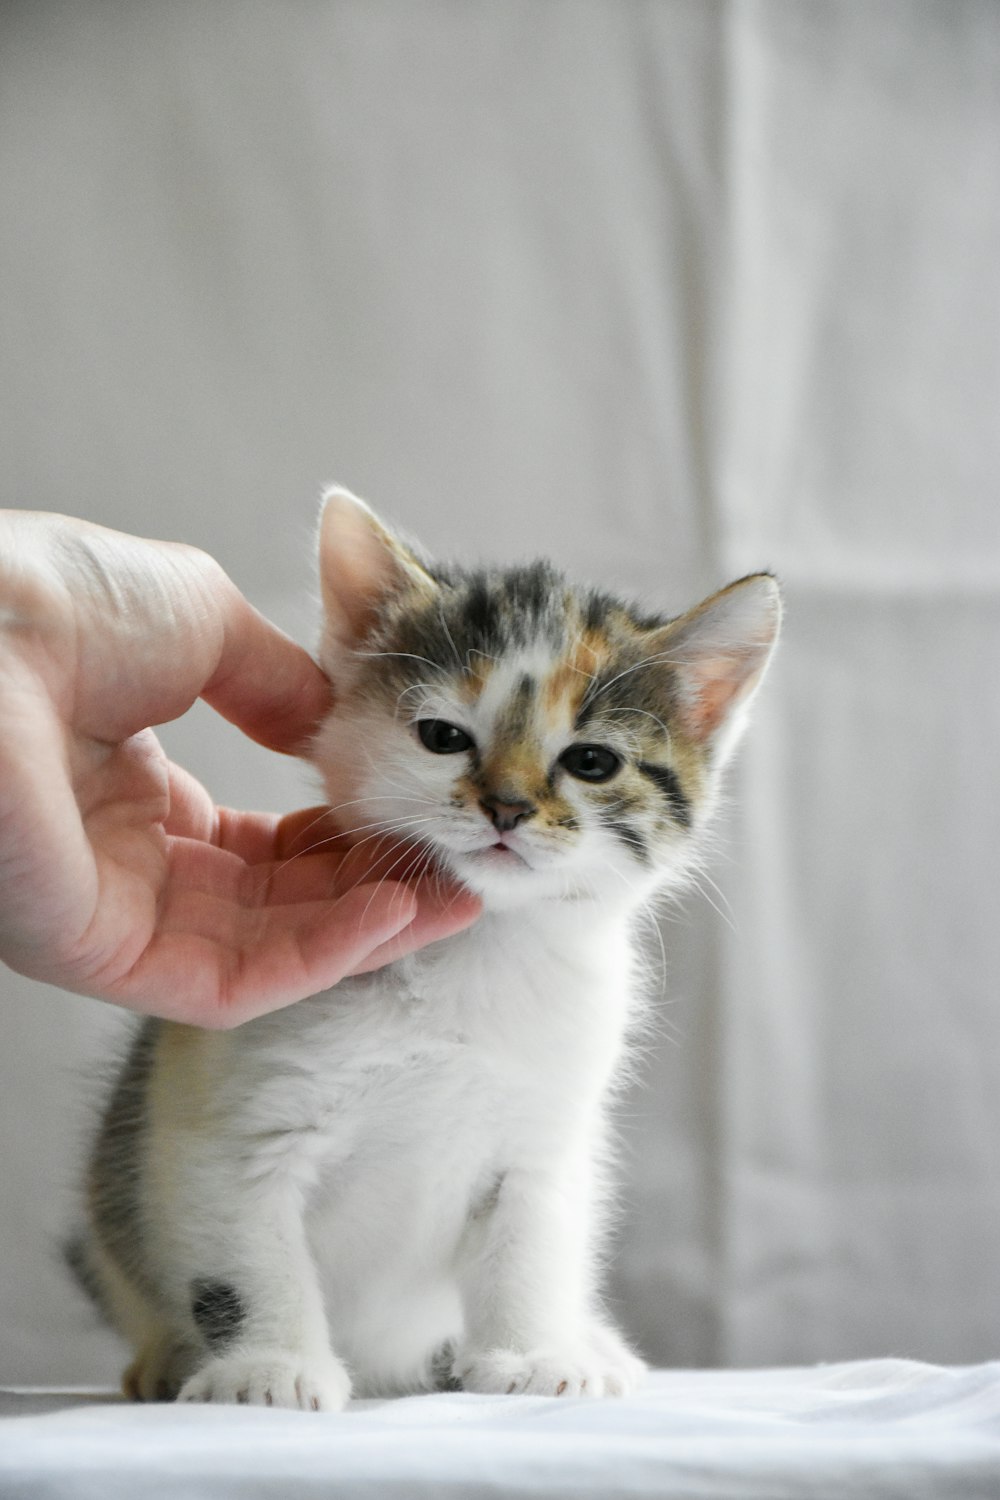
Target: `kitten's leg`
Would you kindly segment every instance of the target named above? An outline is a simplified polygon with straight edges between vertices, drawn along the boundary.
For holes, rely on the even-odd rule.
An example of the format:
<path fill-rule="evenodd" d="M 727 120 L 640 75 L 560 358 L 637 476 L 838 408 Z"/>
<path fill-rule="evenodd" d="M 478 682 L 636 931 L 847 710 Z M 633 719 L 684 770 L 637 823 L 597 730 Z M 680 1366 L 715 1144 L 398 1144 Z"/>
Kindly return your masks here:
<path fill-rule="evenodd" d="M 173 1399 L 201 1356 L 197 1341 L 183 1328 L 178 1330 L 169 1322 L 162 1307 L 157 1306 L 118 1263 L 113 1253 L 91 1234 L 80 1234 L 67 1248 L 67 1261 L 77 1281 L 109 1322 L 137 1351 L 135 1358 L 123 1374 L 122 1389 L 128 1399 L 147 1402 Z"/>
<path fill-rule="evenodd" d="M 210 1162 L 190 1151 L 174 1169 L 171 1192 L 155 1206 L 159 1215 L 169 1212 L 163 1246 L 164 1289 L 172 1305 L 184 1307 L 193 1333 L 203 1345 L 202 1361 L 179 1390 L 180 1401 L 244 1403 L 316 1410 L 339 1410 L 350 1396 L 350 1380 L 344 1367 L 331 1351 L 322 1297 L 302 1223 L 302 1194 L 288 1176 L 247 1177 L 222 1157 Z"/>
<path fill-rule="evenodd" d="M 454 1361 L 454 1373 L 467 1391 L 595 1396 L 628 1394 L 638 1384 L 645 1368 L 598 1310 L 592 1249 L 589 1244 L 589 1169 L 584 1163 L 574 1175 L 550 1175 L 524 1170 L 507 1172 L 481 1229 L 482 1243 L 465 1280 L 466 1335 Z"/>
<path fill-rule="evenodd" d="M 164 1324 L 150 1330 L 139 1346 L 137 1354 L 122 1376 L 122 1391 L 129 1400 L 144 1402 L 167 1401 L 176 1399 L 185 1381 L 201 1359 L 201 1352 L 194 1343 Z"/>
<path fill-rule="evenodd" d="M 90 1243 L 88 1257 L 100 1289 L 101 1298 L 114 1326 L 122 1332 L 137 1352 L 122 1376 L 122 1391 L 130 1400 L 148 1402 L 174 1400 L 185 1380 L 202 1357 L 199 1342 L 182 1324 L 179 1328 L 165 1318 L 163 1310 L 154 1306 L 119 1267 L 113 1257 L 97 1243 Z"/>

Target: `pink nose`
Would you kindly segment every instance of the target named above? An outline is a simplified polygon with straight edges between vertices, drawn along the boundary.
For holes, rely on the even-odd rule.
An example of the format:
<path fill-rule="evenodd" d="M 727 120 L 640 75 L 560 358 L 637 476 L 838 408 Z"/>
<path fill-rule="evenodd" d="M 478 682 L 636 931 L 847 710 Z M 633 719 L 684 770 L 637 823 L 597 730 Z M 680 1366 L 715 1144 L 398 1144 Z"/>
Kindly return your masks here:
<path fill-rule="evenodd" d="M 490 819 L 498 832 L 503 833 L 511 830 L 534 815 L 537 810 L 534 805 L 525 801 L 511 800 L 490 796 L 480 798 L 480 806 Z"/>

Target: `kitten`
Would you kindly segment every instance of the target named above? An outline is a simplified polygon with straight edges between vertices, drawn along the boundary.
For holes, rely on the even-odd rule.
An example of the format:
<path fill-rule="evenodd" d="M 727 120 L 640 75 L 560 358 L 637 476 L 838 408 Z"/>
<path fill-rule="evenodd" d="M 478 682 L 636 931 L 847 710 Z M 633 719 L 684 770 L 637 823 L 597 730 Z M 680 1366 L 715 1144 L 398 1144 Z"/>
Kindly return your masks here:
<path fill-rule="evenodd" d="M 123 1384 L 131 1396 L 337 1410 L 349 1397 L 460 1386 L 469 1391 L 601 1396 L 630 1392 L 644 1370 L 603 1310 L 597 1282 L 606 1204 L 606 1108 L 637 1008 L 633 921 L 658 890 L 681 882 L 717 796 L 720 775 L 772 653 L 781 615 L 777 586 L 767 574 L 741 580 L 677 619 L 645 616 L 603 592 L 572 587 L 547 564 L 475 573 L 429 564 L 387 531 L 363 503 L 337 489 L 326 497 L 319 548 L 326 621 L 320 659 L 335 685 L 337 706 L 317 738 L 314 755 L 340 826 L 360 838 L 403 839 L 481 895 L 485 912 L 470 929 L 404 960 L 227 1033 L 148 1021 L 139 1032 L 105 1113 L 89 1171 L 89 1234 L 74 1247 L 75 1268 L 137 1351 Z"/>

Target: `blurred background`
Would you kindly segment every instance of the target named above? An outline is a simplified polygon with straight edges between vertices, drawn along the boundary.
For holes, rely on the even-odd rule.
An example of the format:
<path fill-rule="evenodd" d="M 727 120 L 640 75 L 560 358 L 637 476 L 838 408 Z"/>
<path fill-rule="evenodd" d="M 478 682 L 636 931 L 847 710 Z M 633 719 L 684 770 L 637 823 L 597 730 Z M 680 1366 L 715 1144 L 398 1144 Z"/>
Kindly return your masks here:
<path fill-rule="evenodd" d="M 672 1365 L 771 1364 L 889 1354 L 964 1363 L 1000 1353 L 1000 797 L 1000 9 L 990 0 L 630 0 L 289 0 L 7 1 L 0 10 L 0 505 L 65 511 L 139 534 L 187 540 L 212 551 L 255 603 L 308 645 L 316 638 L 313 524 L 322 483 L 344 482 L 441 555 L 505 561 L 546 553 L 576 574 L 677 612 L 736 575 L 769 566 L 784 580 L 787 632 L 736 773 L 709 884 L 665 922 L 660 1035 L 623 1113 L 623 1211 L 612 1291 L 622 1318 L 652 1360 Z M 0 973 L 0 1379 L 48 1382 L 117 1380 L 120 1352 L 63 1277 L 55 1247 L 73 1213 L 73 1184 L 102 1070 L 122 1042 L 118 1012 Z M 223 802 L 288 809 L 316 798 L 308 776 L 199 709 L 163 737 Z"/>

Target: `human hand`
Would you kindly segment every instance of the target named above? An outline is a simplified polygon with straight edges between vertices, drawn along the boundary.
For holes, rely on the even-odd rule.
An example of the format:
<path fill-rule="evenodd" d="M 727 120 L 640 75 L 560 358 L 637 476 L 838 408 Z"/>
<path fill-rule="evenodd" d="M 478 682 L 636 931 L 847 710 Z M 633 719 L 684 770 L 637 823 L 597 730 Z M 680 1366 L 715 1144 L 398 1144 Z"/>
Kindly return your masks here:
<path fill-rule="evenodd" d="M 476 899 L 411 859 L 411 881 L 382 879 L 391 862 L 331 839 L 320 809 L 278 817 L 216 808 L 204 787 L 168 759 L 150 727 L 179 717 L 200 696 L 255 740 L 277 751 L 299 750 L 330 705 L 330 686 L 311 658 L 254 610 L 211 557 L 187 546 L 142 540 L 62 516 L 0 511 L 0 959 L 23 974 L 138 1010 L 205 1027 L 227 1027 L 309 995 L 464 927 L 479 913 Z"/>

